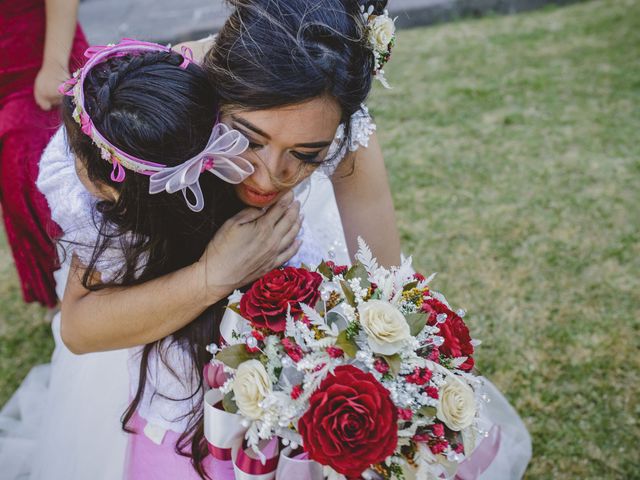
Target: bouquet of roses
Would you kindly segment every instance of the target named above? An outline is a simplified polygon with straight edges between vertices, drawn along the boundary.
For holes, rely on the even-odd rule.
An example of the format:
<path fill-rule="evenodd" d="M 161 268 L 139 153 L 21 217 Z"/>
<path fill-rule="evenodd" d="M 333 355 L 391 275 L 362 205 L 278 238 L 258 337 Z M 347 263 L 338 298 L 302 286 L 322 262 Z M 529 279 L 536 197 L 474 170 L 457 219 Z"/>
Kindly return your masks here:
<path fill-rule="evenodd" d="M 205 395 L 205 434 L 213 457 L 232 463 L 236 478 L 356 479 L 449 478 L 475 447 L 478 437 L 478 409 L 480 401 L 480 380 L 472 374 L 474 345 L 463 319 L 464 312 L 452 310 L 444 297 L 428 287 L 431 280 L 413 272 L 410 258 L 399 267 L 387 269 L 380 266 L 362 240 L 356 262 L 351 268 L 323 261 L 316 269 L 285 267 L 268 273 L 243 294 L 236 292 L 231 297 L 221 325 L 221 344 L 207 347 L 214 357 L 204 373 L 212 389 Z"/>

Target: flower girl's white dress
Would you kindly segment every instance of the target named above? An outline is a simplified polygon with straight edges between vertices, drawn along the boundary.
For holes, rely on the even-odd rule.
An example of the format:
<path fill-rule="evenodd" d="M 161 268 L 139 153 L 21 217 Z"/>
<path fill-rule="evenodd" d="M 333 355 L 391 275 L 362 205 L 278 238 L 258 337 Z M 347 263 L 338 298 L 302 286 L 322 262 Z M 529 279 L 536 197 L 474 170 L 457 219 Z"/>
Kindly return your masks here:
<path fill-rule="evenodd" d="M 35 367 L 0 413 L 0 479 L 85 480 L 115 480 L 123 477 L 127 439 L 119 420 L 127 405 L 138 375 L 138 349 L 122 350 L 78 356 L 71 353 L 60 339 L 60 317 L 58 313 L 51 324 L 56 346 L 50 364 Z M 76 176 L 73 159 L 65 145 L 64 132 L 59 130 L 42 156 L 38 185 L 48 200 L 53 218 L 63 229 L 66 240 L 83 245 L 95 243 L 97 233 L 93 219 L 93 200 Z M 295 190 L 306 214 L 303 229 L 303 246 L 292 262 L 312 264 L 322 258 L 332 259 L 338 264 L 350 263 L 344 235 L 329 176 L 338 160 L 331 167 L 315 173 Z M 480 478 L 488 480 L 516 479 L 521 477 L 531 456 L 531 444 L 527 430 L 516 413 L 496 388 L 487 380 L 486 393 L 490 400 L 484 410 L 487 432 L 495 425 L 499 426 L 498 441 L 495 428 L 490 439 L 498 455 L 490 454 L 490 466 L 478 477 L 472 465 L 461 478 Z M 161 363 L 151 361 L 150 383 L 137 413 L 152 425 L 154 434 L 163 429 L 181 430 L 185 423 L 175 420 L 191 407 L 164 400 L 161 395 L 152 396 L 154 390 L 178 399 L 190 387 L 178 384 Z M 353 116 L 348 148 L 353 150 L 366 145 L 375 127 L 365 108 Z M 62 297 L 70 262 L 69 251 L 61 252 L 62 267 L 57 276 L 58 294 Z M 118 251 L 112 251 L 98 267 L 103 276 L 108 276 L 118 258 Z M 68 249 L 83 259 L 89 258 L 92 252 L 77 247 Z"/>

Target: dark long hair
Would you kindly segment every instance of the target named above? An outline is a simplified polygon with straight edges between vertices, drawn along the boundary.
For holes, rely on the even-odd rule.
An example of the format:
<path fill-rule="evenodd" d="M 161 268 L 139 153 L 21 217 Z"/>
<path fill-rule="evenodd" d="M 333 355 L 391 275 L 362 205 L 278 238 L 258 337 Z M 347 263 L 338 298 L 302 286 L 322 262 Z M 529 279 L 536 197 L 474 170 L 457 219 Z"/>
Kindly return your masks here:
<path fill-rule="evenodd" d="M 70 148 L 85 167 L 89 178 L 93 183 L 111 186 L 119 193 L 117 200 L 97 202 L 95 217 L 100 236 L 82 280 L 86 289 L 97 290 L 109 287 L 135 285 L 174 271 L 197 261 L 220 226 L 242 208 L 231 186 L 208 173 L 201 175 L 200 180 L 206 207 L 200 212 L 193 212 L 187 206 L 182 193 L 149 195 L 149 177 L 128 170 L 122 183 L 111 182 L 112 165 L 100 157 L 99 151 L 88 136 L 84 135 L 72 116 L 75 106 L 71 98 L 65 97 L 63 116 Z M 182 56 L 171 52 L 154 52 L 140 55 L 115 58 L 93 68 L 85 79 L 84 88 L 86 110 L 99 132 L 120 149 L 139 158 L 171 166 L 179 164 L 199 153 L 206 145 L 217 117 L 217 98 L 214 87 L 201 67 L 191 64 L 186 69 L 180 68 Z M 125 430 L 144 394 L 150 354 L 156 353 L 170 370 L 171 366 L 165 361 L 166 349 L 177 342 L 194 363 L 192 384 L 200 386 L 191 396 L 198 402 L 203 381 L 201 368 L 210 358 L 204 347 L 215 340 L 215 328 L 221 315 L 222 305 L 216 303 L 186 327 L 174 333 L 169 342 L 160 341 L 144 346 L 141 359 L 140 378 L 135 397 L 122 419 Z M 95 281 L 98 263 L 105 259 L 107 250 L 117 247 L 122 253 L 122 261 L 114 277 L 108 281 Z M 180 437 L 176 450 L 184 456 L 195 431 L 200 427 L 195 415 L 189 423 L 189 430 Z M 198 444 L 192 448 L 195 468 L 203 475 L 201 461 L 205 454 Z M 202 443 L 202 435 L 196 435 L 193 441 Z"/>
<path fill-rule="evenodd" d="M 371 89 L 374 66 L 372 51 L 368 43 L 360 6 L 373 6 L 375 12 L 381 13 L 387 4 L 386 0 L 229 0 L 235 9 L 219 33 L 212 48 L 207 52 L 203 65 L 216 87 L 220 98 L 221 109 L 236 108 L 250 110 L 259 110 L 298 104 L 326 95 L 336 100 L 341 109 L 341 122 L 345 129 L 342 141 L 348 142 L 351 117 L 365 101 Z"/>

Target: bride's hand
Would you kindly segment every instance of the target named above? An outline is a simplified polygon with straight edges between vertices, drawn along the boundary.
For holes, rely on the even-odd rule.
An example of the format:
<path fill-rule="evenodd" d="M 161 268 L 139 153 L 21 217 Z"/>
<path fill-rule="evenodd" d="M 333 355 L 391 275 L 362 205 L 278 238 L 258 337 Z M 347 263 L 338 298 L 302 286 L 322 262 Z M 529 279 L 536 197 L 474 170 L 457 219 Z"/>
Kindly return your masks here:
<path fill-rule="evenodd" d="M 226 222 L 216 234 L 198 263 L 203 267 L 208 296 L 215 298 L 225 297 L 232 291 L 253 281 L 288 261 L 299 249 L 300 241 L 296 239 L 301 227 L 300 204 L 294 200 L 293 192 L 289 192 L 266 211 L 254 208 L 247 208 Z"/>

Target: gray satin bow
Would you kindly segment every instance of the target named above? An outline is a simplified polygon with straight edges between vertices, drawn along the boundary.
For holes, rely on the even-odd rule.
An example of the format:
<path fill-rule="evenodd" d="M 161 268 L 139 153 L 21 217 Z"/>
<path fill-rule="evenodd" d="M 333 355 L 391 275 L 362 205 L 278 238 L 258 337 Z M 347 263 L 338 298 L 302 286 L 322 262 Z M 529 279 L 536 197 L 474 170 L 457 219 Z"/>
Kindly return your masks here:
<path fill-rule="evenodd" d="M 164 191 L 171 193 L 182 191 L 186 202 L 191 210 L 195 212 L 201 211 L 204 206 L 204 200 L 199 181 L 200 174 L 205 171 L 209 171 L 228 183 L 238 184 L 254 173 L 254 167 L 250 162 L 239 156 L 249 147 L 249 141 L 243 134 L 219 122 L 214 128 L 206 146 L 201 153 L 177 166 L 164 168 L 150 177 L 149 193 L 154 194 Z M 187 194 L 190 190 L 195 198 L 195 203 L 191 203 Z"/>

